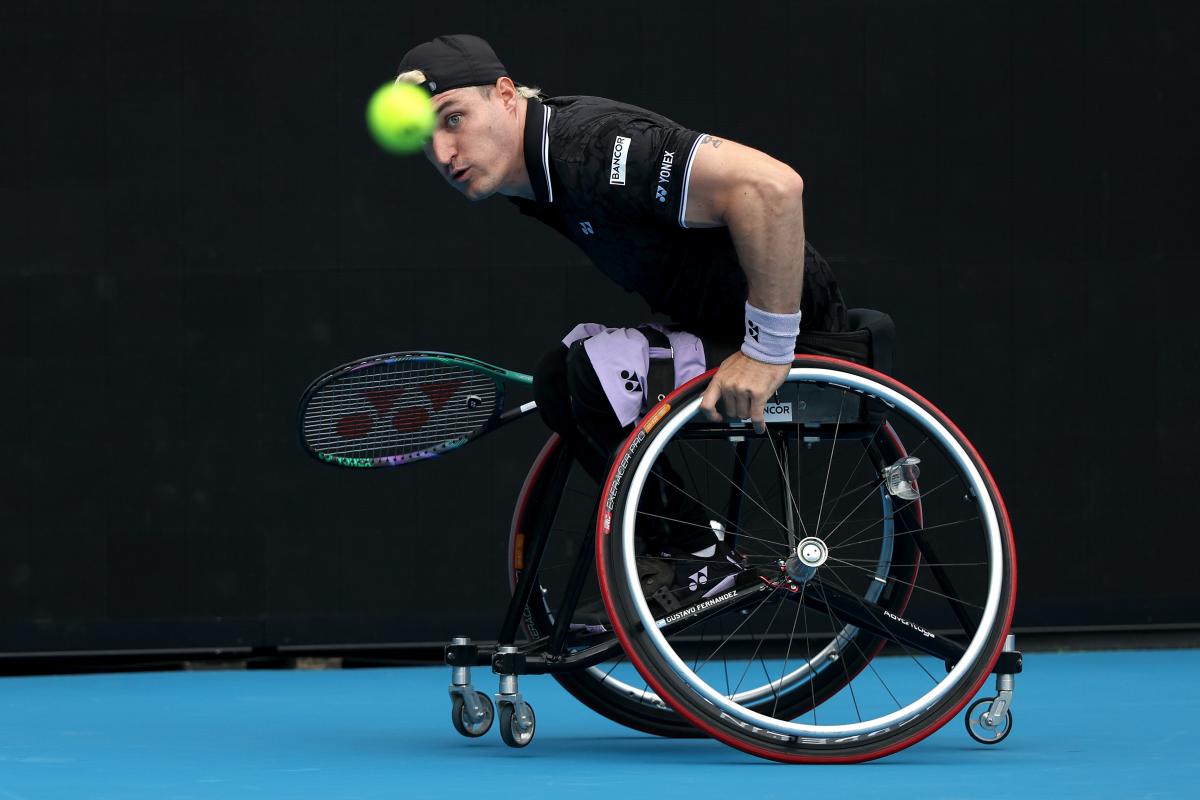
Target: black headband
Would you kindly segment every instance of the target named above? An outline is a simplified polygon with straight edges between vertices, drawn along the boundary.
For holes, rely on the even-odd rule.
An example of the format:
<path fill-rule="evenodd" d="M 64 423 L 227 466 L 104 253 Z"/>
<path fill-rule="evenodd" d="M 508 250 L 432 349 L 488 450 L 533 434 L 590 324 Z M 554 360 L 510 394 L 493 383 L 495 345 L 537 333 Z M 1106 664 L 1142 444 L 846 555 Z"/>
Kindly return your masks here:
<path fill-rule="evenodd" d="M 420 85 L 432 95 L 467 86 L 492 85 L 500 77 L 508 75 L 507 71 L 487 42 L 479 37 L 467 34 L 441 36 L 412 48 L 404 56 L 399 68 L 400 73 L 413 70 L 421 70 L 426 75 L 426 81 Z"/>

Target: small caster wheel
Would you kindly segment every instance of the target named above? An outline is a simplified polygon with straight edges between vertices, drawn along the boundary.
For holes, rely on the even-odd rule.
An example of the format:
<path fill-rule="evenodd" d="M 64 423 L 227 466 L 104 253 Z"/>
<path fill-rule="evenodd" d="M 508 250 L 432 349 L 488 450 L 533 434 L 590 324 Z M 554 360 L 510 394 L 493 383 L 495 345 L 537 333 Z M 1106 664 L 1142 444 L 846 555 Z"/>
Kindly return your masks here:
<path fill-rule="evenodd" d="M 527 746 L 533 738 L 536 728 L 536 719 L 532 708 L 528 703 L 522 702 L 518 704 L 508 703 L 502 703 L 500 710 L 500 736 L 509 747 L 520 748 Z"/>
<path fill-rule="evenodd" d="M 480 719 L 472 720 L 469 708 L 463 697 L 457 695 L 452 698 L 452 723 L 456 731 L 465 737 L 474 738 L 482 736 L 490 729 L 495 715 L 493 703 L 488 696 L 480 692 L 474 692 L 474 699 L 478 703 L 480 711 Z"/>
<path fill-rule="evenodd" d="M 1012 730 L 1012 711 L 1008 709 L 999 724 L 995 726 L 988 725 L 985 718 L 996 698 L 985 698 L 977 701 L 969 707 L 964 720 L 968 733 L 972 739 L 983 744 L 994 745 L 1004 740 Z"/>

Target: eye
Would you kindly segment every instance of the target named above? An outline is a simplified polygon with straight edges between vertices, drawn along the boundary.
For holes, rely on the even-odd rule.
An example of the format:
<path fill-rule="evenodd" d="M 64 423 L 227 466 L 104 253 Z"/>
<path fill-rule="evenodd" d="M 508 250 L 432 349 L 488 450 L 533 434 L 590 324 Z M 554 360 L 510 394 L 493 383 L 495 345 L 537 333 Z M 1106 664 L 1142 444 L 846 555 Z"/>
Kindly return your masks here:
<path fill-rule="evenodd" d="M 453 113 L 447 117 L 446 122 L 447 126 L 453 128 L 458 126 L 461 122 L 463 114 L 459 113 Z"/>

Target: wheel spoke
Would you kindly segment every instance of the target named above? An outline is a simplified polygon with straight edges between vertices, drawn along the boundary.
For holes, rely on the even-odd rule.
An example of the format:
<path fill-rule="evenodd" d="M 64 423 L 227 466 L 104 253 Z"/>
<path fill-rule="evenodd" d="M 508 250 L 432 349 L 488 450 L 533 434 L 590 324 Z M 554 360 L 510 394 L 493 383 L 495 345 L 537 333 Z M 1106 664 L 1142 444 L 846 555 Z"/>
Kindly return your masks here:
<path fill-rule="evenodd" d="M 842 667 L 846 680 L 846 686 L 850 691 L 851 696 L 859 722 L 863 722 L 852 680 L 844 657 L 840 657 L 843 651 L 839 644 L 835 644 L 839 652 L 838 660 Z M 826 595 L 823 588 L 820 584 L 816 584 L 816 588 L 820 589 L 823 602 L 829 617 L 834 621 L 835 635 L 835 643 L 841 643 L 841 632 L 846 628 L 838 620 Z"/>
<path fill-rule="evenodd" d="M 894 533 L 893 536 L 900 536 L 913 535 L 946 528 L 979 520 L 979 517 L 969 517 L 963 519 L 921 527 L 916 529 L 899 531 Z M 852 545 L 860 545 L 880 541 L 887 537 L 878 537 L 867 539 L 858 539 L 853 541 L 838 545 L 838 548 L 846 547 Z M 831 548 L 831 551 L 836 548 Z"/>
<path fill-rule="evenodd" d="M 607 671 L 605 672 L 601 681 L 604 682 L 608 680 L 612 673 L 620 664 L 624 660 L 625 656 L 623 652 L 621 655 L 617 657 Z"/>
<path fill-rule="evenodd" d="M 792 491 L 791 482 L 786 480 L 787 498 L 790 503 L 789 514 L 794 512 L 799 523 L 804 536 L 808 536 L 807 529 L 805 525 L 796 499 Z M 778 451 L 775 446 L 773 437 L 768 435 L 768 440 L 777 465 L 779 469 L 781 477 L 786 476 L 786 471 Z M 794 546 L 789 525 L 789 549 Z"/>
<path fill-rule="evenodd" d="M 719 475 L 746 498 L 766 514 L 771 520 L 775 522 L 779 529 L 786 533 L 787 527 L 762 505 L 718 469 L 706 458 L 695 450 L 690 443 L 685 441 L 684 443 L 714 470 Z"/>
<path fill-rule="evenodd" d="M 845 402 L 846 396 L 845 390 L 843 388 L 840 400 L 838 418 L 835 426 L 834 437 L 830 452 L 829 464 L 826 470 L 820 505 L 819 506 L 817 523 L 814 531 L 814 535 L 819 537 L 822 518 L 823 515 L 826 492 L 828 488 L 829 476 L 832 469 L 833 459 L 836 451 Z"/>
<path fill-rule="evenodd" d="M 742 619 L 730 634 L 726 635 L 713 651 L 707 656 L 700 666 L 703 668 L 732 638 L 746 623 L 750 621 L 754 616 L 772 596 L 773 592 L 767 592 L 763 599 Z"/>
<path fill-rule="evenodd" d="M 942 482 L 929 491 L 923 493 L 916 499 L 907 502 L 894 509 L 891 515 L 886 519 L 894 520 L 899 512 L 911 507 L 919 500 L 923 500 L 933 496 L 939 490 L 954 480 L 954 476 Z M 879 523 L 875 522 L 851 535 L 848 540 L 842 542 L 839 546 L 847 546 L 861 542 L 854 537 L 868 530 Z"/>
<path fill-rule="evenodd" d="M 737 684 L 734 688 L 734 695 L 739 690 L 751 666 L 758 655 L 765 637 L 759 637 L 758 642 L 755 648 L 754 652 L 748 660 L 745 668 Z M 766 627 L 769 628 L 774 622 L 778 615 L 779 611 L 782 607 L 782 603 L 777 603 L 775 611 Z"/>
<path fill-rule="evenodd" d="M 834 527 L 824 538 L 827 544 L 831 544 L 833 535 L 840 529 L 851 516 L 869 500 L 875 496 L 881 484 L 881 480 L 877 479 L 868 486 L 864 495 L 854 507 L 848 512 L 847 517 L 837 523 Z M 864 530 L 868 529 L 876 524 L 878 524 L 879 520 L 873 520 Z"/>
<path fill-rule="evenodd" d="M 828 573 L 833 576 L 872 618 L 881 629 L 886 630 L 886 627 L 868 604 L 861 598 L 835 573 Z M 894 640 L 888 637 L 883 637 L 900 646 L 905 652 L 936 685 L 937 680 L 913 654 L 911 650 L 899 639 Z"/>
<path fill-rule="evenodd" d="M 975 608 L 982 611 L 984 606 L 957 598 L 920 586 L 913 582 L 906 581 L 893 577 L 886 579 L 890 582 L 908 586 L 926 593 L 937 596 L 946 600 Z M 846 562 L 842 562 L 847 567 L 874 575 L 875 571 L 866 568 L 859 565 Z M 842 560 L 829 556 L 831 561 L 840 561 Z M 932 564 L 930 566 L 941 566 Z"/>
<path fill-rule="evenodd" d="M 847 495 L 847 488 L 850 481 L 857 472 L 872 445 L 878 438 L 884 426 L 888 421 L 891 411 L 887 410 L 884 414 L 878 425 L 868 438 L 864 440 L 863 446 L 855 463 L 847 473 L 847 477 L 838 493 L 833 499 L 829 514 L 832 519 L 842 498 Z M 878 485 L 875 478 L 862 485 Z"/>
<path fill-rule="evenodd" d="M 787 667 L 789 662 L 791 649 L 795 636 L 796 628 L 803 605 L 802 600 L 798 605 L 794 616 L 790 635 L 789 636 L 782 669 L 780 674 L 779 681 L 780 688 L 782 688 L 782 683 L 784 678 L 788 673 Z M 776 693 L 771 715 L 775 716 L 778 710 L 779 695 Z M 812 683 L 811 667 L 810 663 L 810 673 L 809 682 Z"/>

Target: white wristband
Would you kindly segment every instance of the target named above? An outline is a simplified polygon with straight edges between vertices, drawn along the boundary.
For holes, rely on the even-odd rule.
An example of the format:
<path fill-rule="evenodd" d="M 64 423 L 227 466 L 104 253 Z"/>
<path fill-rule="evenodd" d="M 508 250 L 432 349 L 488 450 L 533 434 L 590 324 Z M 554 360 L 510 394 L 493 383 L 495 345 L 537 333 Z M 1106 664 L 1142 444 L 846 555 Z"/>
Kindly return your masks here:
<path fill-rule="evenodd" d="M 789 364 L 794 360 L 795 341 L 800 329 L 801 311 L 791 314 L 780 314 L 768 312 L 753 306 L 747 301 L 745 307 L 746 336 L 740 349 L 742 353 L 758 361 L 774 364 Z"/>

